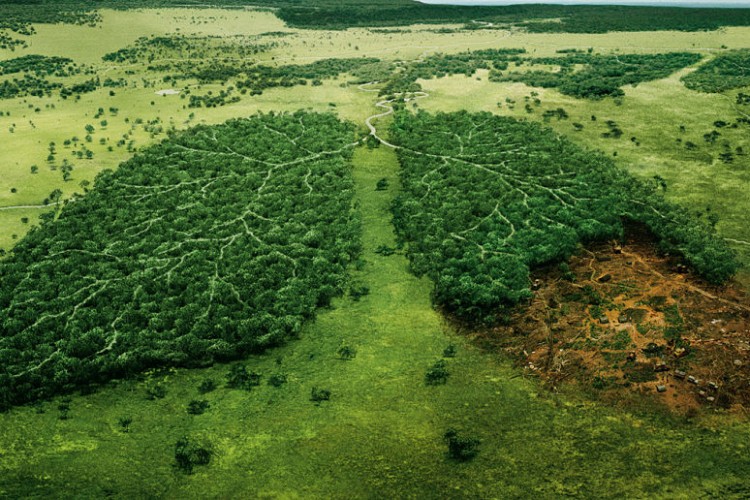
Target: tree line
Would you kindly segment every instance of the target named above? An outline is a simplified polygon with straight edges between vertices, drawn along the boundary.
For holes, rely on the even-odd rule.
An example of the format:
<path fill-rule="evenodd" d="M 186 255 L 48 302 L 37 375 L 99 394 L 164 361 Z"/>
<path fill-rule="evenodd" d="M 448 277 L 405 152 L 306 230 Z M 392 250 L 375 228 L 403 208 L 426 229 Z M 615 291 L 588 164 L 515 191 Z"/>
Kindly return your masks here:
<path fill-rule="evenodd" d="M 624 95 L 622 85 L 636 85 L 640 83 L 664 78 L 677 71 L 698 62 L 702 58 L 699 54 L 684 52 L 677 53 L 606 55 L 579 53 L 569 53 L 564 57 L 553 57 L 529 59 L 523 62 L 531 66 L 538 64 L 559 66 L 559 71 L 548 71 L 538 70 L 505 72 L 498 70 L 491 71 L 489 79 L 496 82 L 522 82 L 533 87 L 557 88 L 561 93 L 575 97 L 597 99 L 605 97 L 615 97 Z M 583 65 L 583 69 L 576 69 L 576 65 Z"/>
<path fill-rule="evenodd" d="M 59 90 L 63 99 L 73 95 L 93 91 L 101 85 L 97 77 L 92 79 L 67 85 L 59 81 L 50 79 L 50 77 L 61 78 L 67 78 L 83 74 L 91 74 L 93 69 L 75 64 L 71 59 L 62 57 L 50 57 L 38 55 L 27 55 L 21 57 L 0 61 L 0 75 L 14 75 L 1 81 L 0 82 L 0 99 L 7 99 L 31 95 L 36 97 L 51 96 L 53 92 Z"/>
<path fill-rule="evenodd" d="M 100 19 L 95 10 L 103 8 L 125 9 L 173 6 L 203 8 L 215 4 L 224 8 L 241 7 L 249 5 L 279 8 L 275 13 L 290 26 L 311 29 L 345 29 L 351 27 L 403 26 L 421 23 L 467 23 L 476 29 L 475 20 L 493 23 L 501 27 L 518 26 L 533 32 L 601 33 L 615 31 L 642 31 L 665 30 L 695 31 L 712 30 L 727 26 L 750 26 L 750 10 L 738 8 L 699 8 L 624 6 L 558 5 L 465 6 L 424 4 L 411 0 L 318 0 L 301 3 L 297 0 L 225 0 L 214 2 L 202 0 L 37 0 L 33 3 L 22 0 L 1 0 L 0 4 L 6 17 L 0 24 L 0 28 L 29 29 L 32 22 L 96 24 Z"/>
<path fill-rule="evenodd" d="M 403 71 L 393 72 L 381 88 L 381 96 L 420 90 L 417 79 L 428 79 L 460 74 L 471 77 L 480 69 L 489 70 L 489 79 L 494 82 L 522 82 L 530 86 L 548 88 L 558 88 L 562 93 L 580 98 L 592 98 L 615 97 L 623 95 L 622 85 L 632 85 L 665 77 L 680 69 L 700 61 L 701 55 L 686 52 L 644 55 L 640 54 L 602 55 L 583 52 L 567 52 L 564 56 L 535 58 L 527 57 L 524 49 L 509 48 L 468 51 L 456 54 L 435 54 L 407 66 Z M 548 65 L 559 66 L 559 71 L 533 70 L 519 71 L 519 69 L 508 71 L 511 63 L 518 67 L 522 66 Z"/>
<path fill-rule="evenodd" d="M 743 87 L 750 86 L 750 49 L 728 51 L 718 55 L 689 74 L 681 78 L 687 88 L 703 92 L 716 93 Z M 737 104 L 741 104 L 740 97 Z"/>

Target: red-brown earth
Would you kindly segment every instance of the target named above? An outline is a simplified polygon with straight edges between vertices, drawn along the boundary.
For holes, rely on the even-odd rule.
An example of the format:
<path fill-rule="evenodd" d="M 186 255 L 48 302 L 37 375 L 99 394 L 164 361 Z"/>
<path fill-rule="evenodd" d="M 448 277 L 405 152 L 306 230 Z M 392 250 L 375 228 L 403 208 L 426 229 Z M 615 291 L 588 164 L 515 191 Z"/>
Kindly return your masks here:
<path fill-rule="evenodd" d="M 525 371 L 537 375 L 551 390 L 562 389 L 571 384 L 578 385 L 596 398 L 617 405 L 643 408 L 656 404 L 678 414 L 689 415 L 704 409 L 719 409 L 743 415 L 750 406 L 750 298 L 740 285 L 731 283 L 721 287 L 713 286 L 693 275 L 678 259 L 660 253 L 653 238 L 641 228 L 629 227 L 623 242 L 608 242 L 591 245 L 572 257 L 567 266 L 541 269 L 532 275 L 534 295 L 530 302 L 517 309 L 505 325 L 468 333 L 474 340 L 487 349 L 504 351 L 511 355 Z"/>

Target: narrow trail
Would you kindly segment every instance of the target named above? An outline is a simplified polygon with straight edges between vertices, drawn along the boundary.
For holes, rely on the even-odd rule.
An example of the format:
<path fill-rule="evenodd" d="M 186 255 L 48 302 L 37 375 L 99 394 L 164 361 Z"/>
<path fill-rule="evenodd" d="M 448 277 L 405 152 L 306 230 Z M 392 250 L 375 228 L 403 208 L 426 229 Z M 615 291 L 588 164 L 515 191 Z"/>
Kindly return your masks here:
<path fill-rule="evenodd" d="M 390 104 L 397 99 L 385 99 L 375 103 L 375 107 L 386 110 L 384 112 L 371 115 L 364 121 L 369 130 L 371 135 L 382 144 L 393 149 L 401 149 L 401 147 L 391 143 L 379 136 L 373 121 L 394 114 L 394 108 Z M 405 98 L 405 102 L 409 102 L 413 100 L 429 97 L 428 93 L 419 91 L 410 94 L 412 97 Z M 358 89 L 364 92 L 379 92 L 379 89 L 367 89 L 365 87 L 379 83 L 380 82 L 369 82 L 359 86 Z"/>
<path fill-rule="evenodd" d="M 44 205 L 45 204 L 37 205 L 17 205 L 0 207 L 0 211 L 14 210 L 29 209 L 44 209 L 53 208 L 62 202 L 54 202 L 56 203 L 51 203 Z"/>

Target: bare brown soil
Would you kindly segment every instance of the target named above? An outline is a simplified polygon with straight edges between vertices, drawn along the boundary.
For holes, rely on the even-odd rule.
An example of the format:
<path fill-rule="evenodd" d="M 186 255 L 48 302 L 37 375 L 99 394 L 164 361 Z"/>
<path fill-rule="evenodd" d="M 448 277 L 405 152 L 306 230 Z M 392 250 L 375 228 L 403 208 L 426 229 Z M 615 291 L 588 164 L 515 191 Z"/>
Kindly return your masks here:
<path fill-rule="evenodd" d="M 492 350 L 501 349 L 512 355 L 525 370 L 538 376 L 553 390 L 569 384 L 578 384 L 599 399 L 618 404 L 647 406 L 655 402 L 678 414 L 688 415 L 704 408 L 721 409 L 744 414 L 750 407 L 750 299 L 739 285 L 732 283 L 723 287 L 712 286 L 694 276 L 676 259 L 660 254 L 652 237 L 640 227 L 629 227 L 624 241 L 595 244 L 571 258 L 568 271 L 564 266 L 539 270 L 534 277 L 534 296 L 530 303 L 516 312 L 508 325 L 470 334 L 482 345 Z"/>

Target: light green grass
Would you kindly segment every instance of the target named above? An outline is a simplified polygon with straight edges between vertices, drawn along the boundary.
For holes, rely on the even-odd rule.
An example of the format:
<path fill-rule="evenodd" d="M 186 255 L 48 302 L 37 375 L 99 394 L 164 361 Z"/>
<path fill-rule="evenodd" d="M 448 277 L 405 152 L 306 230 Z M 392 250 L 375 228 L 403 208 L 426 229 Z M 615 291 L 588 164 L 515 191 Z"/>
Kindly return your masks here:
<path fill-rule="evenodd" d="M 13 52 L 0 50 L 0 58 L 13 57 L 24 53 L 50 55 L 64 54 L 78 62 L 92 64 L 101 62 L 101 57 L 107 53 L 115 51 L 130 44 L 141 36 L 164 35 L 177 32 L 187 35 L 253 35 L 265 32 L 285 30 L 284 23 L 270 12 L 210 9 L 142 9 L 123 11 L 105 9 L 100 11 L 103 21 L 95 27 L 59 24 L 54 25 L 40 24 L 35 26 L 37 33 L 30 37 L 23 37 L 27 42 L 28 48 Z"/>
<path fill-rule="evenodd" d="M 83 95 L 79 101 L 72 100 L 27 98 L 0 102 L 0 110 L 12 114 L 0 118 L 0 136 L 2 155 L 0 162 L 0 207 L 23 205 L 39 205 L 55 189 L 61 189 L 66 197 L 83 192 L 81 181 L 93 182 L 97 173 L 108 168 L 113 169 L 132 155 L 125 148 L 115 146 L 125 133 L 130 135 L 138 149 L 165 138 L 165 132 L 152 137 L 142 125 L 134 125 L 138 117 L 146 123 L 159 118 L 165 131 L 171 126 L 180 129 L 200 123 L 211 124 L 220 123 L 232 118 L 245 117 L 260 112 L 293 111 L 299 109 L 336 112 L 343 118 L 362 124 L 368 111 L 370 96 L 351 87 L 341 88 L 346 80 L 331 80 L 318 87 L 297 87 L 290 89 L 269 89 L 260 96 L 244 96 L 240 102 L 223 107 L 191 109 L 185 107 L 187 101 L 177 96 L 158 96 L 153 93 L 161 87 L 115 89 L 115 97 L 108 96 L 109 88 Z M 17 239 L 12 239 L 13 233 L 20 237 L 37 221 L 38 209 L 30 214 L 0 209 L 0 248 L 8 250 Z M 55 142 L 57 151 L 55 163 L 58 167 L 67 158 L 74 166 L 71 179 L 64 183 L 60 169 L 52 171 L 47 159 L 49 142 Z M 93 159 L 78 159 L 71 155 L 75 147 L 63 147 L 64 141 L 75 136 L 95 153 Z M 84 142 L 86 124 L 95 126 L 91 144 Z M 220 85 L 203 85 L 197 92 L 219 91 Z M 105 115 L 97 119 L 93 118 L 99 107 L 105 108 Z M 107 111 L 111 106 L 120 109 L 116 117 Z M 20 223 L 20 217 L 29 217 L 32 223 L 25 225 Z M 31 174 L 31 165 L 39 166 L 38 174 Z M 108 121 L 106 128 L 99 126 L 102 118 Z M 101 137 L 106 139 L 106 145 L 98 144 Z M 54 102 L 55 109 L 44 108 Z M 16 123 L 13 134 L 8 129 Z M 188 119 L 191 113 L 195 114 L 193 120 Z M 113 152 L 108 151 L 108 146 L 113 146 Z"/>

